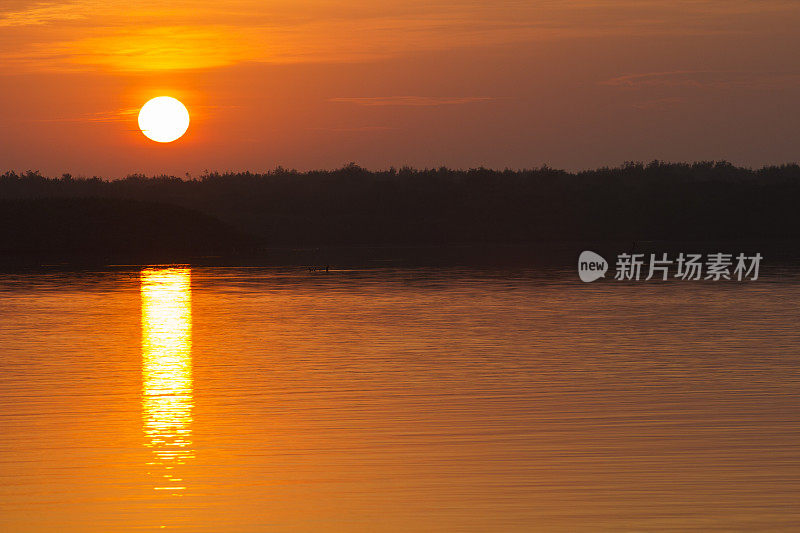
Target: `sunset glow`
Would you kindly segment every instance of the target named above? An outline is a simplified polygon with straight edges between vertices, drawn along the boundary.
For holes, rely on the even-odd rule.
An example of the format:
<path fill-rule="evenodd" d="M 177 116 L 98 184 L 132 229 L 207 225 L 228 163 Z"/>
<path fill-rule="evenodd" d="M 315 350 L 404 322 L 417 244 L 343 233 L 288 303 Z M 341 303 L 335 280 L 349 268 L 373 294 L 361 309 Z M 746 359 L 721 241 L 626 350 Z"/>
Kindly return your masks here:
<path fill-rule="evenodd" d="M 189 126 L 190 118 L 188 111 L 182 103 L 173 97 L 161 96 L 152 99 L 145 104 L 140 111 L 138 118 L 138 124 L 143 134 L 151 140 L 162 143 L 168 143 L 174 141 L 183 136 Z"/>
<path fill-rule="evenodd" d="M 3 64 L 0 143 L 6 168 L 116 178 L 132 173 L 198 175 L 206 169 L 263 171 L 279 166 L 301 170 L 331 168 L 353 160 L 366 168 L 451 167 L 533 168 L 543 164 L 570 170 L 616 165 L 629 160 L 728 160 L 748 167 L 795 160 L 798 141 L 792 111 L 798 98 L 798 76 L 791 70 L 800 41 L 800 6 L 787 1 L 605 2 L 531 2 L 403 1 L 333 3 L 323 0 L 261 2 L 253 0 L 175 2 L 62 0 L 44 3 L 27 0 L 11 0 L 0 6 L 0 60 Z M 154 142 L 142 142 L 136 118 L 143 103 L 164 94 L 184 102 L 192 117 L 191 133 L 167 149 Z"/>
<path fill-rule="evenodd" d="M 429 533 L 800 531 L 800 336 L 800 209 L 800 69 L 800 0 L 171 0 L 2 0 L 0 9 L 0 533 L 216 532 Z"/>

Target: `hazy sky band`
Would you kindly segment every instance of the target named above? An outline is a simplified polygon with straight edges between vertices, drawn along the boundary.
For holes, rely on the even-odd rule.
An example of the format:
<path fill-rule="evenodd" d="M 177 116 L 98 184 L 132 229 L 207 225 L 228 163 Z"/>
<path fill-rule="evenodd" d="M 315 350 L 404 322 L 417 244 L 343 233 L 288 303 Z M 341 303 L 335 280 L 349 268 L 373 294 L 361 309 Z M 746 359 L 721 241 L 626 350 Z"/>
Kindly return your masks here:
<path fill-rule="evenodd" d="M 2 65 L 2 124 L 16 129 L 2 160 L 8 168 L 110 174 L 132 171 L 198 171 L 203 163 L 225 169 L 332 166 L 354 159 L 366 165 L 535 166 L 544 163 L 570 168 L 615 164 L 630 159 L 729 159 L 741 164 L 757 165 L 794 160 L 799 138 L 784 118 L 797 110 L 800 73 L 794 65 L 800 7 L 793 1 L 725 1 L 405 2 L 255 1 L 210 2 L 101 1 L 39 2 L 11 0 L 0 7 L 0 61 Z M 140 147 L 124 128 L 145 100 L 162 93 L 185 98 L 195 121 L 182 150 L 148 159 L 154 166 L 127 168 L 125 163 L 141 161 Z M 89 150 L 65 149 L 63 160 L 29 145 L 45 138 L 70 144 L 69 136 L 97 148 L 98 139 L 118 156 L 112 165 L 89 159 Z M 213 157 L 196 160 L 213 146 Z M 27 143 L 27 149 L 13 150 L 14 143 Z M 253 145 L 270 147 L 255 155 Z"/>

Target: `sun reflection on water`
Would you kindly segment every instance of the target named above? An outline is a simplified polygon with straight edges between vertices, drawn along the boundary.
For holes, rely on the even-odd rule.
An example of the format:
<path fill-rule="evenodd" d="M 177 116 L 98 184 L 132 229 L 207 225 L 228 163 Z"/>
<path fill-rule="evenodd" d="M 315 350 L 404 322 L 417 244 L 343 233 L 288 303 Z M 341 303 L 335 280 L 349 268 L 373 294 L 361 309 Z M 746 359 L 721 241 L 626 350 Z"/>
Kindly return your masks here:
<path fill-rule="evenodd" d="M 192 420 L 193 396 L 191 346 L 191 272 L 189 268 L 148 268 L 140 271 L 140 285 L 142 309 L 142 370 L 143 380 L 142 397 L 143 423 L 146 440 L 145 445 L 152 448 L 151 474 L 162 477 L 155 489 L 179 494 L 186 489 L 175 467 L 194 457 L 192 446 Z"/>

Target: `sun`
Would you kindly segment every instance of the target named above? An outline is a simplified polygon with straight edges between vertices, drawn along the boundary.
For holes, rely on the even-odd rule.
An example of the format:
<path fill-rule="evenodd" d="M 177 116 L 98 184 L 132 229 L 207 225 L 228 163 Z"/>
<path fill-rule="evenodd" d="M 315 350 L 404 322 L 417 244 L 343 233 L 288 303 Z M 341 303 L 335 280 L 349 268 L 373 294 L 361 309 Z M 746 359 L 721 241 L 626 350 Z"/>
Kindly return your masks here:
<path fill-rule="evenodd" d="M 141 109 L 138 116 L 138 124 L 143 134 L 151 140 L 162 143 L 168 143 L 174 141 L 184 135 L 188 128 L 190 121 L 190 117 L 187 109 L 181 102 L 174 98 L 167 96 L 159 96 L 148 101 Z"/>

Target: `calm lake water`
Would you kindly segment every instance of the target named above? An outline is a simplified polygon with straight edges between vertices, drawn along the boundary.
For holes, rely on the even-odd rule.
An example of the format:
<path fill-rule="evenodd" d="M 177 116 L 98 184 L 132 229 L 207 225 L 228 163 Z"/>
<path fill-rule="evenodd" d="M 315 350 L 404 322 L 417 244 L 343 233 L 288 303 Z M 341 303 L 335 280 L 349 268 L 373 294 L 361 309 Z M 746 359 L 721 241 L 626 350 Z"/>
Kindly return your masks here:
<path fill-rule="evenodd" d="M 0 531 L 372 532 L 797 531 L 800 525 L 800 277 L 774 271 L 753 282 L 580 282 L 575 272 L 545 273 L 535 270 L 375 269 L 322 272 L 272 268 L 118 267 L 101 271 L 0 274 Z"/>

